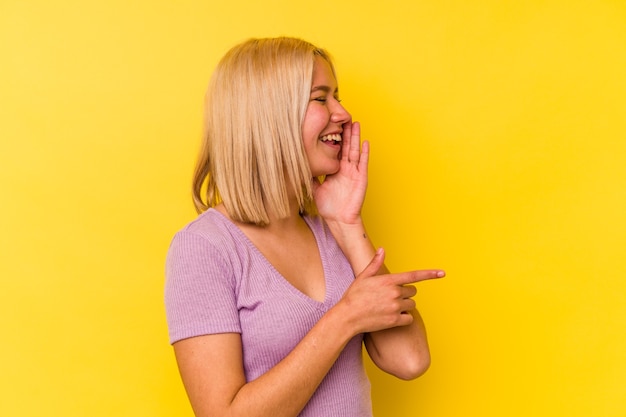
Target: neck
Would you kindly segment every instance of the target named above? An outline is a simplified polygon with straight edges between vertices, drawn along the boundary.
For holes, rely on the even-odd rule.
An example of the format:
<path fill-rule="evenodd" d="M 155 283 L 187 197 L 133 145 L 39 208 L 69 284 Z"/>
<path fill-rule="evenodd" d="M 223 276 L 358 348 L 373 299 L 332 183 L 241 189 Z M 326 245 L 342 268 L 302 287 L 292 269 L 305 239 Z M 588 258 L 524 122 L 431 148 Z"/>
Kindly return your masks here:
<path fill-rule="evenodd" d="M 295 228 L 301 227 L 305 224 L 304 221 L 300 215 L 300 209 L 295 194 L 292 189 L 288 189 L 288 195 L 289 207 L 287 216 L 281 218 L 275 213 L 268 210 L 269 224 L 262 227 L 265 230 L 275 233 L 280 234 L 284 231 L 292 230 Z M 222 202 L 215 207 L 215 208 L 228 218 L 230 217 Z M 256 228 L 259 227 L 251 224 L 243 223 L 230 219 L 241 227 L 242 228 Z"/>
<path fill-rule="evenodd" d="M 271 212 L 268 213 L 270 221 L 266 228 L 275 230 L 292 227 L 301 223 L 302 219 L 300 213 L 299 206 L 296 199 L 294 195 L 290 195 L 289 200 L 289 213 L 287 217 L 280 218 Z"/>

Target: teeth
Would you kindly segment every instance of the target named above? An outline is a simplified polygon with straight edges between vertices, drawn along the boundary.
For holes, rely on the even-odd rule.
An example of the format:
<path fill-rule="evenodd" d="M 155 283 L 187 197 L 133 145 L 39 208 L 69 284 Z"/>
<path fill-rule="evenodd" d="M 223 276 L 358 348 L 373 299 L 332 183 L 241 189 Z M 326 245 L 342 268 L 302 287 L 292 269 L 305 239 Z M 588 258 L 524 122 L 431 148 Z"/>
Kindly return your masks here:
<path fill-rule="evenodd" d="M 328 135 L 323 136 L 319 139 L 322 141 L 330 141 L 341 142 L 342 140 L 341 135 L 339 134 L 330 134 Z"/>

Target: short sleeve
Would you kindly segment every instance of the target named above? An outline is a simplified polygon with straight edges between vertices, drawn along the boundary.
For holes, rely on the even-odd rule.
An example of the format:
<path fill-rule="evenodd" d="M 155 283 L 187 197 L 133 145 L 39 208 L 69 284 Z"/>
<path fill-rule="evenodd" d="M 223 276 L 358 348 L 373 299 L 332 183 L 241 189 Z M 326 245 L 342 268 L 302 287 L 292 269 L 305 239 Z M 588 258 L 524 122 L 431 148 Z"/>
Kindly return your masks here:
<path fill-rule="evenodd" d="M 236 296 L 236 282 L 231 265 L 219 247 L 202 236 L 184 230 L 177 233 L 170 245 L 166 260 L 165 304 L 170 343 L 191 337 L 208 334 L 227 333 L 241 333 Z"/>

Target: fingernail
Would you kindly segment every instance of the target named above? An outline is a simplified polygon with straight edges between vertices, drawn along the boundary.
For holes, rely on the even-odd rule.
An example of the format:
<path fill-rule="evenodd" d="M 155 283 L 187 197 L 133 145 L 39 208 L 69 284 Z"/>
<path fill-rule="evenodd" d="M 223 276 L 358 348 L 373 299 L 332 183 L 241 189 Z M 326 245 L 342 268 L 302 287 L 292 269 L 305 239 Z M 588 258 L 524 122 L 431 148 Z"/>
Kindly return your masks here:
<path fill-rule="evenodd" d="M 438 271 L 437 273 L 437 277 L 443 277 L 445 276 L 445 272 L 443 271 Z"/>

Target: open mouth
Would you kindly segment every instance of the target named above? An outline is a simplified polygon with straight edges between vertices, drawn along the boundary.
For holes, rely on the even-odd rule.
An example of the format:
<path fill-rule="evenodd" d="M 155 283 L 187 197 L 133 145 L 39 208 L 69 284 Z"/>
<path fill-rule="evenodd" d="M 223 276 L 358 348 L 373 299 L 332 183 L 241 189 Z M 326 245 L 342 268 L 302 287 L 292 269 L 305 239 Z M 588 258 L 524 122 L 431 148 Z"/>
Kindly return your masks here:
<path fill-rule="evenodd" d="M 338 145 L 342 142 L 342 138 L 340 134 L 330 134 L 328 135 L 322 136 L 320 139 L 321 141 L 331 145 Z"/>

